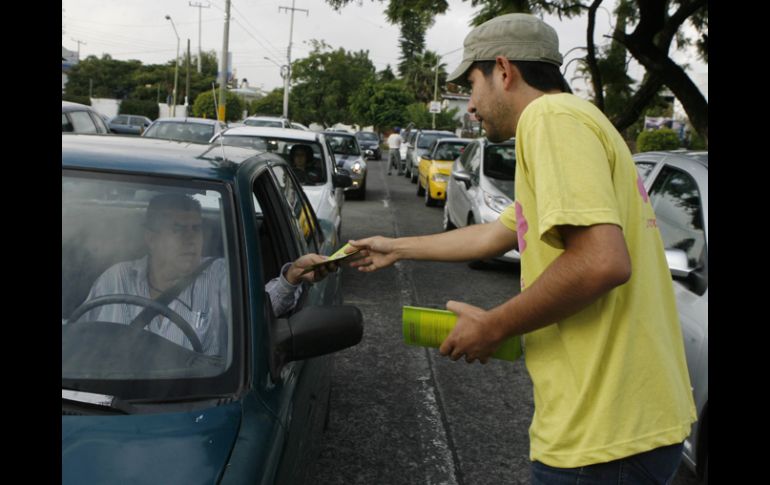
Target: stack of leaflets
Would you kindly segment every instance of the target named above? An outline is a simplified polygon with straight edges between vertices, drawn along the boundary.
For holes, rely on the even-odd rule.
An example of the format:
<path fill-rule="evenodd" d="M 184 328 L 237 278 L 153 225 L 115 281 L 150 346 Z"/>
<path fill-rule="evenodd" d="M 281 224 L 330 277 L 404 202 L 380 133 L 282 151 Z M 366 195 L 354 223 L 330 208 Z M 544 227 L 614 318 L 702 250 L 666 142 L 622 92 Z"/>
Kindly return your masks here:
<path fill-rule="evenodd" d="M 404 306 L 402 314 L 403 336 L 406 344 L 413 345 L 439 348 L 456 324 L 457 315 L 451 311 L 409 306 Z M 493 358 L 514 361 L 522 355 L 520 336 L 514 336 L 505 341 L 492 356 Z"/>

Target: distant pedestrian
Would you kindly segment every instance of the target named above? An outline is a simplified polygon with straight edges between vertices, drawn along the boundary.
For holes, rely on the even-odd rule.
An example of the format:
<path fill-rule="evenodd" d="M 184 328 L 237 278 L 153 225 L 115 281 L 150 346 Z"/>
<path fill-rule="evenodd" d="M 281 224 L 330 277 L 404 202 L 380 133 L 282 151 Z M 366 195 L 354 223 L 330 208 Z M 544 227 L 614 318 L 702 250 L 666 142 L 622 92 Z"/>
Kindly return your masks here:
<path fill-rule="evenodd" d="M 394 166 L 398 175 L 402 175 L 400 155 L 400 148 L 402 141 L 398 128 L 395 128 L 394 132 L 389 136 L 388 141 L 389 152 L 388 163 L 388 175 L 391 175 L 391 170 Z"/>
<path fill-rule="evenodd" d="M 507 14 L 492 19 L 472 30 L 465 39 L 463 61 L 447 80 L 471 86 L 468 111 L 480 119 L 490 141 L 499 143 L 516 135 L 515 200 L 496 221 L 432 235 L 396 238 L 372 237 L 351 242 L 364 256 L 351 265 L 365 272 L 390 266 L 402 259 L 449 261 L 485 260 L 517 247 L 521 255 L 521 292 L 491 310 L 456 301 L 447 301 L 446 308 L 457 314 L 457 324 L 439 348 L 442 355 L 485 363 L 505 339 L 518 334 L 523 338 L 527 368 L 533 384 L 535 409 L 530 431 L 531 484 L 670 484 L 680 462 L 683 444 L 696 417 L 672 283 L 655 214 L 625 141 L 605 115 L 589 102 L 572 94 L 559 69 L 562 62 L 556 31 L 532 14 Z"/>

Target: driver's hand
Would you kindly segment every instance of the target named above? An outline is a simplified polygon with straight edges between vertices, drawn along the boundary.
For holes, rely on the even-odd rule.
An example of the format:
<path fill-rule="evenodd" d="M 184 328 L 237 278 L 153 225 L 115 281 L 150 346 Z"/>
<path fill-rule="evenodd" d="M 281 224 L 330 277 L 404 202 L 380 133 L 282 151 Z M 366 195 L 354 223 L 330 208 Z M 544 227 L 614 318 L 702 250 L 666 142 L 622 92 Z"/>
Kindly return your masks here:
<path fill-rule="evenodd" d="M 308 266 L 315 264 L 322 263 L 328 259 L 328 257 L 319 255 L 315 253 L 308 253 L 294 261 L 286 273 L 285 277 L 290 284 L 295 285 L 303 281 L 311 283 L 319 281 L 325 278 L 329 272 L 335 272 L 339 266 L 335 263 L 330 263 L 321 266 L 309 272 L 304 273 Z"/>

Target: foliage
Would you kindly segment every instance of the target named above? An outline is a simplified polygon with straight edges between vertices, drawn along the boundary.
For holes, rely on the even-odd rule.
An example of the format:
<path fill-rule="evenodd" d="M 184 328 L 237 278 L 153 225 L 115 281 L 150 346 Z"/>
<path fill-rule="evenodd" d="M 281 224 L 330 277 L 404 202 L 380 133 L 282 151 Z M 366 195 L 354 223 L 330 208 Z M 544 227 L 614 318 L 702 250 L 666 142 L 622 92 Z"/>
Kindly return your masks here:
<path fill-rule="evenodd" d="M 70 71 L 66 91 L 66 96 L 87 96 L 93 91 L 93 97 L 120 99 L 134 99 L 165 103 L 167 99 L 173 92 L 175 61 L 171 59 L 167 64 L 143 65 L 137 60 L 122 61 L 113 59 L 108 55 L 104 55 L 101 59 L 91 55 L 74 66 Z M 188 99 L 193 100 L 202 92 L 209 90 L 216 79 L 217 67 L 216 52 L 203 52 L 202 58 L 202 73 L 197 73 L 197 56 L 191 56 L 189 65 L 190 71 L 190 92 Z M 184 99 L 186 84 L 186 62 L 180 61 L 177 102 L 181 104 Z"/>
<path fill-rule="evenodd" d="M 62 94 L 62 100 L 86 105 L 91 106 L 91 99 L 88 95 L 84 96 L 67 94 Z"/>
<path fill-rule="evenodd" d="M 295 84 L 290 93 L 290 118 L 304 124 L 317 122 L 327 127 L 339 122 L 349 124 L 353 122 L 350 106 L 350 99 L 359 88 L 367 81 L 374 78 L 376 70 L 368 55 L 368 51 L 349 52 L 341 48 L 334 50 L 326 42 L 312 40 L 313 49 L 309 55 L 292 63 L 292 80 Z"/>
<path fill-rule="evenodd" d="M 688 149 L 693 150 L 706 150 L 708 147 L 707 143 L 704 137 L 696 132 L 691 132 L 686 144 Z"/>
<path fill-rule="evenodd" d="M 636 147 L 638 152 L 654 151 L 659 150 L 672 150 L 680 147 L 680 141 L 677 135 L 673 130 L 666 128 L 660 128 L 662 129 L 641 132 L 637 138 L 636 143 Z"/>
<path fill-rule="evenodd" d="M 200 94 L 195 100 L 192 110 L 193 116 L 211 119 L 217 119 L 217 112 L 215 108 L 214 95 L 211 91 L 207 91 Z M 242 119 L 244 108 L 244 103 L 240 97 L 231 92 L 226 91 L 225 121 L 237 121 Z M 217 103 L 219 102 L 219 93 L 217 90 Z"/>
<path fill-rule="evenodd" d="M 248 107 L 248 111 L 249 115 L 283 116 L 283 88 L 275 88 L 262 98 L 252 101 Z"/>
<path fill-rule="evenodd" d="M 159 114 L 159 106 L 154 100 L 152 101 L 132 99 L 125 99 L 120 103 L 119 114 L 128 114 L 145 116 L 153 120 L 158 118 Z"/>
<path fill-rule="evenodd" d="M 418 101 L 427 102 L 434 99 L 434 92 L 437 85 L 442 86 L 446 83 L 447 73 L 445 69 L 446 64 L 440 62 L 440 57 L 435 53 L 431 51 L 426 51 L 415 55 L 411 61 L 406 66 L 403 75 L 406 84 L 414 93 L 415 97 Z M 435 74 L 437 68 L 438 70 L 438 83 L 436 83 Z"/>
<path fill-rule="evenodd" d="M 382 82 L 370 80 L 361 86 L 351 99 L 350 110 L 356 123 L 363 126 L 373 125 L 376 131 L 384 131 L 389 128 L 406 125 L 407 120 L 404 107 L 415 100 L 413 95 L 404 85 L 402 81 L 396 80 L 388 82 Z"/>
<path fill-rule="evenodd" d="M 433 114 L 429 112 L 427 104 L 418 102 L 409 105 L 406 109 L 407 121 L 414 123 L 414 126 L 419 129 L 432 129 L 433 123 Z M 454 131 L 460 126 L 460 122 L 456 118 L 459 112 L 459 108 L 455 107 L 450 110 L 446 110 L 436 114 L 436 129 Z"/>

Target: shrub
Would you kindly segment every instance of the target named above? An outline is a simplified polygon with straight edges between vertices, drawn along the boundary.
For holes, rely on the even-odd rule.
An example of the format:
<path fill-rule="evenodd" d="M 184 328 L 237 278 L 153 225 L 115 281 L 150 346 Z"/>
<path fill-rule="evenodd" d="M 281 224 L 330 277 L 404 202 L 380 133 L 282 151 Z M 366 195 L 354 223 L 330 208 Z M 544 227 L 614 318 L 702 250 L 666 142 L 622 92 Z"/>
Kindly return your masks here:
<path fill-rule="evenodd" d="M 673 130 L 666 128 L 661 128 L 661 129 L 650 131 L 642 131 L 637 138 L 636 143 L 636 147 L 639 152 L 662 150 L 672 150 L 680 147 L 680 141 L 677 135 Z"/>
<path fill-rule="evenodd" d="M 119 108 L 119 114 L 126 114 L 146 116 L 152 120 L 157 119 L 159 115 L 159 106 L 155 101 L 131 99 L 123 99 Z"/>

